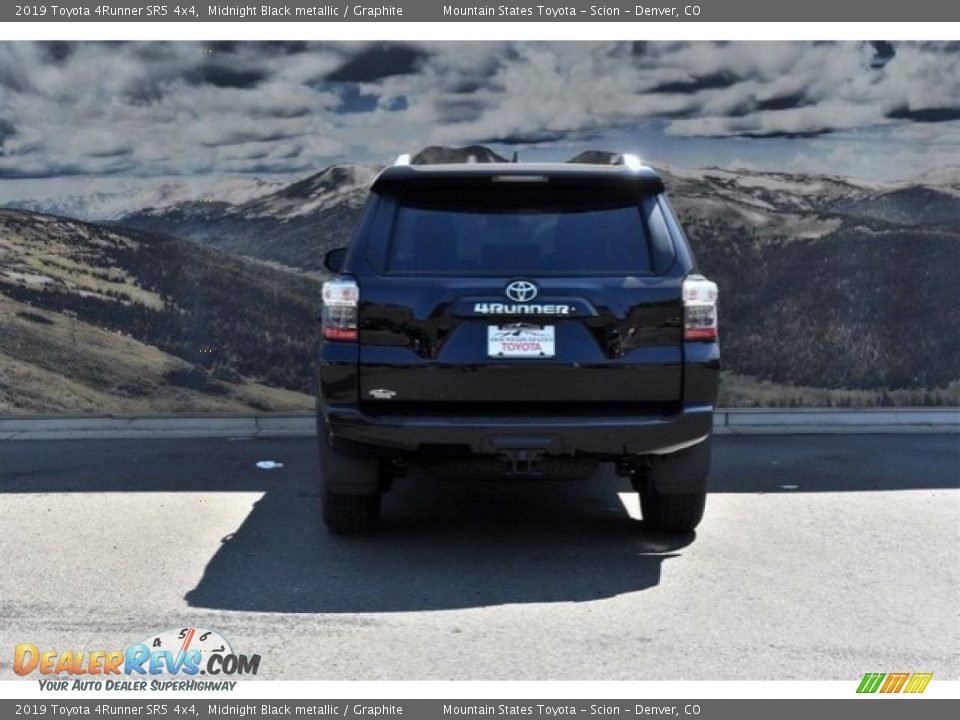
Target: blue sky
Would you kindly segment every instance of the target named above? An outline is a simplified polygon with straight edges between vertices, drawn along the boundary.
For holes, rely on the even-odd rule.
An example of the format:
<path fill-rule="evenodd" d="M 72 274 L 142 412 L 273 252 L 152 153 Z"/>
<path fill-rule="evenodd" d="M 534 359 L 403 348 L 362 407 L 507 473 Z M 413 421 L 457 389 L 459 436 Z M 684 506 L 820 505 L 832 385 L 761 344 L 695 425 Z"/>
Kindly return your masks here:
<path fill-rule="evenodd" d="M 960 53 L 956 44 L 864 42 L 833 43 L 763 42 L 365 43 L 0 43 L 0 199 L 41 182 L 93 188 L 155 177 L 300 176 L 340 162 L 389 162 L 395 154 L 434 144 L 485 143 L 507 156 L 516 149 L 523 158 L 561 160 L 587 148 L 634 151 L 651 162 L 688 167 L 711 166 L 806 172 L 886 180 L 917 176 L 960 165 Z"/>

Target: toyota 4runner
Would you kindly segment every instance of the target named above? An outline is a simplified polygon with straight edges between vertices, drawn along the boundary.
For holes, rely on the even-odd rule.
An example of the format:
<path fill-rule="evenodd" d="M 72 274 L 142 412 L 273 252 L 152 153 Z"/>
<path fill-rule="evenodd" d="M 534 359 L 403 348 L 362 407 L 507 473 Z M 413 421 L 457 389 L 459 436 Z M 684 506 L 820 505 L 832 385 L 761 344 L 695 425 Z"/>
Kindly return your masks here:
<path fill-rule="evenodd" d="M 659 531 L 691 532 L 704 511 L 719 366 L 716 285 L 697 273 L 691 251 L 656 173 L 631 156 L 616 155 L 610 163 L 488 163 L 417 165 L 401 162 L 382 171 L 373 182 L 365 213 L 349 247 L 328 252 L 325 265 L 336 275 L 323 285 L 317 419 L 325 522 L 334 534 L 365 533 L 378 523 L 381 494 L 414 463 L 440 476 L 578 478 L 593 475 L 599 463 L 613 463 L 639 493 L 644 522 Z"/>

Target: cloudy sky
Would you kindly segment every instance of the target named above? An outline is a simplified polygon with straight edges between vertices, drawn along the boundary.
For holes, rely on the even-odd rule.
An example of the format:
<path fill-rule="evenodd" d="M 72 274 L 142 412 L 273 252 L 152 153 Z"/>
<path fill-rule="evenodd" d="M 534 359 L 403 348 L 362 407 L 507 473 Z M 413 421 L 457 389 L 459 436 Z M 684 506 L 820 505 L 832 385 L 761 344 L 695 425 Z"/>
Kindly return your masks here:
<path fill-rule="evenodd" d="M 506 155 L 516 148 L 525 159 L 564 159 L 585 148 L 635 151 L 650 161 L 693 167 L 711 166 L 810 171 L 877 179 L 909 177 L 960 164 L 960 44 L 896 43 L 703 43 L 297 43 L 0 43 L 0 184 L 13 196 L 17 185 L 68 179 L 93 184 L 163 176 L 306 175 L 334 162 L 387 162 L 397 154 L 432 144 L 486 143 Z"/>

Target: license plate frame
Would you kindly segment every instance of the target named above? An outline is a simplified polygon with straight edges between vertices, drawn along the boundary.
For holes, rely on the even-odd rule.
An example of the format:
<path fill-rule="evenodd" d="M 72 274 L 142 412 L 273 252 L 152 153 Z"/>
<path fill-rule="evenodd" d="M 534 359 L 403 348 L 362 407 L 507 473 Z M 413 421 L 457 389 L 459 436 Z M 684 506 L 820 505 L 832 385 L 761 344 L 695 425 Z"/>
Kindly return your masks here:
<path fill-rule="evenodd" d="M 556 357 L 556 334 L 554 325 L 537 325 L 526 323 L 510 323 L 502 325 L 488 325 L 487 330 L 487 353 L 490 358 L 517 359 L 544 359 Z"/>

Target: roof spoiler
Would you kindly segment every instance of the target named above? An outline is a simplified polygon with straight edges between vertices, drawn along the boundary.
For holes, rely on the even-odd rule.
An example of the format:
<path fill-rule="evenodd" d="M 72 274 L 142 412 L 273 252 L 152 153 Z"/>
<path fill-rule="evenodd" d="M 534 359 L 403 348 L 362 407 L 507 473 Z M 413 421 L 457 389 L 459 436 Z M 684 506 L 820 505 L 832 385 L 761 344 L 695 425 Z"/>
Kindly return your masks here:
<path fill-rule="evenodd" d="M 549 183 L 556 186 L 581 186 L 585 183 L 597 187 L 605 183 L 615 186 L 631 185 L 646 192 L 662 192 L 664 188 L 662 179 L 651 169 L 644 167 L 628 170 L 624 163 L 618 166 L 591 164 L 583 164 L 582 168 L 566 163 L 531 165 L 507 163 L 488 169 L 481 164 L 470 165 L 466 164 L 450 165 L 446 168 L 433 167 L 423 171 L 412 163 L 408 165 L 396 165 L 385 168 L 376 178 L 370 187 L 373 192 L 381 192 L 389 189 L 443 187 L 489 187 L 493 184 L 508 183 Z"/>

